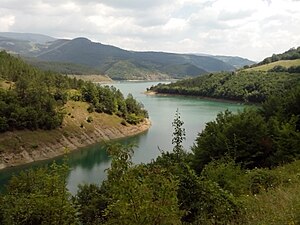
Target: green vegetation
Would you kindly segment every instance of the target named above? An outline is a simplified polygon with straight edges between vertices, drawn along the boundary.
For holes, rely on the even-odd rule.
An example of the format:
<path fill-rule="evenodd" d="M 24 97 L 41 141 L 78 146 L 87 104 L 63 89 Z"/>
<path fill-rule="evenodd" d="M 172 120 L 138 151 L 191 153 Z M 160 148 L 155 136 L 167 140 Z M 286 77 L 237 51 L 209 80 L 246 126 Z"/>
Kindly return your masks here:
<path fill-rule="evenodd" d="M 26 58 L 28 62 L 41 69 L 54 71 L 65 74 L 101 74 L 110 76 L 112 79 L 123 80 L 155 80 L 175 78 L 192 77 L 208 72 L 223 71 L 233 71 L 235 67 L 228 63 L 213 57 L 188 54 L 181 54 L 158 52 L 139 52 L 129 51 L 112 46 L 93 42 L 85 38 L 76 38 L 72 40 L 60 39 L 48 42 L 36 43 L 31 40 L 19 40 L 17 34 L 14 39 L 10 38 L 4 38 L 0 37 L 0 47 L 14 53 Z"/>
<path fill-rule="evenodd" d="M 128 123 L 135 124 L 141 122 L 144 118 L 148 116 L 146 111 L 141 103 L 138 103 L 131 94 L 125 99 L 120 91 L 113 87 L 103 86 L 98 86 L 90 82 L 86 82 L 51 72 L 43 72 L 28 65 L 18 58 L 12 57 L 4 51 L 0 53 L 0 76 L 1 80 L 0 99 L 0 132 L 16 130 L 31 129 L 29 130 L 44 129 L 48 130 L 57 128 L 61 125 L 65 115 L 64 106 L 68 100 L 80 101 L 84 101 L 90 104 L 88 111 L 91 112 L 95 111 L 99 113 L 115 114 L 125 119 Z"/>
<path fill-rule="evenodd" d="M 174 129 L 172 142 L 174 146 L 173 151 L 163 151 L 158 158 L 147 164 L 134 165 L 131 159 L 133 152 L 132 146 L 109 145 L 108 150 L 112 158 L 111 168 L 107 172 L 107 179 L 100 185 L 81 185 L 77 194 L 71 198 L 66 188 L 66 165 L 58 166 L 54 164 L 51 169 L 40 169 L 23 173 L 10 181 L 6 192 L 0 195 L 0 224 L 6 225 L 11 224 L 163 224 L 231 224 L 235 225 L 248 224 L 268 224 L 272 225 L 291 224 L 300 224 L 300 194 L 300 84 L 290 84 L 289 89 L 280 88 L 266 99 L 260 108 L 245 110 L 236 114 L 226 111 L 218 115 L 215 121 L 207 123 L 205 128 L 197 137 L 191 152 L 187 152 L 182 145 L 185 135 L 184 123 L 177 110 L 172 125 Z M 101 104 L 111 98 L 107 86 L 100 90 L 88 82 L 83 89 L 82 99 L 90 103 L 90 111 L 103 110 L 124 112 L 119 106 L 126 107 L 128 116 L 141 107 L 129 95 L 124 104 Z M 216 75 L 225 78 L 232 75 L 223 73 Z M 119 94 L 118 90 L 111 89 L 115 96 Z M 281 75 L 295 77 L 284 73 L 277 75 L 282 79 Z M 221 79 L 215 79 L 217 84 Z M 73 93 L 73 99 L 77 96 Z"/>
<path fill-rule="evenodd" d="M 187 95 L 231 100 L 245 102 L 262 103 L 270 96 L 276 94 L 281 94 L 286 90 L 292 89 L 300 83 L 300 46 L 296 49 L 291 49 L 283 54 L 275 55 L 266 59 L 260 63 L 249 66 L 245 66 L 244 69 L 234 72 L 224 72 L 204 75 L 194 78 L 186 79 L 170 84 L 159 84 L 148 89 L 148 91 L 153 91 L 162 94 L 170 94 Z"/>
<path fill-rule="evenodd" d="M 274 72 L 293 72 L 292 69 L 294 68 L 298 68 L 300 65 L 300 59 L 296 59 L 292 60 L 282 60 L 266 64 L 261 65 L 259 66 L 251 67 L 247 69 L 244 70 L 248 71 L 270 71 L 270 70 Z M 276 69 L 277 67 L 277 70 L 280 69 L 280 71 L 276 71 Z M 290 67 L 290 71 L 288 70 Z M 298 72 L 299 73 L 300 73 L 299 69 Z"/>
<path fill-rule="evenodd" d="M 163 94 L 173 94 L 197 96 L 231 100 L 239 101 L 260 103 L 266 100 L 270 96 L 276 93 L 280 95 L 286 90 L 292 89 L 300 83 L 300 78 L 299 74 L 295 74 L 270 72 L 255 72 L 257 71 L 249 72 L 241 71 L 233 73 L 224 72 L 204 75 L 196 78 L 187 79 L 168 84 L 159 84 L 148 89 L 148 91 L 152 91 Z"/>
<path fill-rule="evenodd" d="M 76 215 L 77 211 L 74 204 L 69 201 L 70 195 L 66 187 L 66 180 L 68 173 L 68 168 L 65 164 L 61 166 L 54 164 L 49 168 L 41 168 L 34 170 L 30 170 L 26 172 L 22 172 L 18 177 L 13 177 L 10 181 L 7 188 L 7 193 L 3 196 L 0 197 L 0 223 L 4 225 L 8 224 L 12 225 L 31 224 L 61 224 L 65 225 L 70 224 L 76 224 L 78 220 L 75 215 Z"/>
<path fill-rule="evenodd" d="M 300 47 L 296 47 L 298 48 L 292 48 L 285 52 L 281 54 L 273 54 L 272 56 L 265 59 L 261 62 L 252 66 L 256 66 L 267 64 L 269 63 L 278 61 L 283 60 L 289 60 L 300 59 Z"/>
<path fill-rule="evenodd" d="M 68 224 L 239 224 L 298 224 L 300 220 L 299 214 L 300 206 L 299 192 L 300 188 L 300 134 L 299 130 L 300 102 L 300 86 L 296 89 L 286 92 L 284 97 L 271 97 L 264 103 L 260 109 L 248 109 L 237 114 L 233 114 L 227 111 L 218 115 L 216 120 L 208 123 L 203 131 L 198 136 L 191 152 L 187 152 L 181 145 L 185 137 L 185 131 L 178 110 L 172 124 L 174 128 L 172 143 L 174 144 L 173 152 L 165 151 L 155 160 L 147 164 L 134 165 L 131 160 L 133 152 L 131 146 L 109 145 L 108 150 L 112 158 L 111 168 L 107 172 L 109 177 L 100 185 L 81 185 L 77 194 L 71 199 L 65 187 L 65 177 L 66 165 L 58 166 L 54 164 L 50 170 L 40 169 L 23 173 L 18 177 L 12 179 L 7 188 L 7 192 L 0 195 L 0 224 L 14 224 Z M 23 207 L 28 203 L 31 207 Z"/>
<path fill-rule="evenodd" d="M 247 65 L 243 68 L 247 71 L 263 71 L 278 72 L 299 73 L 300 73 L 300 47 L 297 48 L 292 48 L 285 52 L 281 54 L 274 54 L 270 57 L 266 58 L 262 61 L 256 64 L 249 66 Z"/>
<path fill-rule="evenodd" d="M 85 65 L 75 64 L 76 63 L 60 62 L 56 62 L 40 61 L 34 58 L 25 58 L 26 61 L 32 65 L 44 71 L 53 71 L 58 73 L 67 74 L 77 75 L 96 74 L 101 74 L 101 71 L 92 68 Z"/>

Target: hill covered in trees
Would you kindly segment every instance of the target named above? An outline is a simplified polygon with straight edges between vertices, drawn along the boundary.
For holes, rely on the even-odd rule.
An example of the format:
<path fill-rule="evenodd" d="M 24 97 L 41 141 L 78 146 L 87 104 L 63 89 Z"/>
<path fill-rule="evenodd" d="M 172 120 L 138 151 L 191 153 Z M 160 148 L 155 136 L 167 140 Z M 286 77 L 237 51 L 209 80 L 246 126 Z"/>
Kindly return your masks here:
<path fill-rule="evenodd" d="M 249 102 L 260 103 L 266 100 L 268 96 L 277 93 L 282 93 L 288 89 L 294 89 L 294 87 L 300 83 L 300 74 L 292 74 L 285 72 L 278 73 L 276 72 L 262 72 L 252 71 L 250 72 L 244 71 L 232 73 L 226 72 L 202 75 L 196 78 L 186 79 L 168 84 L 159 84 L 148 89 L 148 91 L 153 91 L 160 94 L 173 94 L 197 96 L 231 100 L 245 102 Z"/>
<path fill-rule="evenodd" d="M 132 163 L 131 159 L 133 152 L 130 146 L 109 145 L 108 150 L 112 157 L 111 168 L 107 170 L 108 178 L 100 185 L 81 185 L 77 194 L 71 198 L 66 188 L 66 179 L 68 172 L 67 164 L 60 166 L 54 164 L 49 168 L 43 168 L 26 172 L 17 177 L 12 178 L 7 188 L 7 192 L 0 195 L 0 224 L 134 224 L 232 224 L 236 225 L 245 224 L 249 225 L 262 224 L 298 224 L 300 220 L 299 214 L 300 206 L 300 180 L 299 176 L 300 168 L 300 134 L 299 130 L 300 102 L 300 86 L 293 90 L 287 90 L 282 96 L 276 93 L 265 101 L 260 109 L 247 109 L 237 114 L 233 114 L 227 111 L 219 114 L 215 121 L 209 122 L 196 139 L 191 153 L 182 148 L 182 142 L 185 138 L 184 123 L 180 118 L 180 113 L 176 112 L 173 124 L 174 129 L 172 142 L 174 147 L 172 152 L 165 152 L 151 163 L 137 165 Z"/>
<path fill-rule="evenodd" d="M 64 115 L 63 107 L 68 100 L 83 101 L 90 104 L 89 111 L 92 112 L 115 114 L 123 118 L 130 123 L 137 123 L 147 117 L 147 113 L 141 104 L 135 101 L 131 94 L 125 99 L 121 92 L 113 87 L 103 86 L 98 86 L 89 82 L 86 82 L 51 72 L 44 72 L 34 68 L 23 62 L 21 59 L 13 57 L 3 51 L 0 54 L 0 75 L 1 83 L 6 84 L 6 88 L 0 88 L 0 131 L 3 132 L 8 130 L 23 129 L 54 129 L 61 125 Z"/>
<path fill-rule="evenodd" d="M 262 62 L 249 68 L 237 70 L 236 72 L 225 72 L 205 74 L 205 75 L 193 78 L 182 80 L 168 84 L 159 84 L 148 89 L 148 91 L 153 91 L 162 94 L 170 94 L 187 95 L 205 97 L 238 101 L 260 103 L 266 100 L 270 96 L 276 93 L 282 93 L 286 90 L 295 88 L 300 82 L 300 70 L 299 59 L 293 59 L 298 56 L 299 48 L 297 49 L 292 49 L 282 54 L 278 55 L 278 61 L 272 63 L 266 64 Z M 291 59 L 282 61 L 281 59 Z"/>
<path fill-rule="evenodd" d="M 0 48 L 27 58 L 28 62 L 44 70 L 50 69 L 54 71 L 62 73 L 83 74 L 89 73 L 107 75 L 113 79 L 124 80 L 132 79 L 141 80 L 151 80 L 175 78 L 192 77 L 208 72 L 223 71 L 230 71 L 235 70 L 236 65 L 232 66 L 231 62 L 236 63 L 245 60 L 238 58 L 219 57 L 201 55 L 168 53 L 162 52 L 142 52 L 125 50 L 114 46 L 93 42 L 85 38 L 76 38 L 72 40 L 60 39 L 52 39 L 49 37 L 41 35 L 26 34 L 2 33 L 3 37 L 0 36 Z"/>

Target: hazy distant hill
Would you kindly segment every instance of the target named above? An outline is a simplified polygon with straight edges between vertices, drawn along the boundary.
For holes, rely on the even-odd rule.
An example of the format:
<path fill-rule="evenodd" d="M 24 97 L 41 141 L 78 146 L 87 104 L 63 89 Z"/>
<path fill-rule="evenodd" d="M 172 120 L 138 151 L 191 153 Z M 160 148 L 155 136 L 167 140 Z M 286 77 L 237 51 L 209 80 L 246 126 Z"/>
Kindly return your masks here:
<path fill-rule="evenodd" d="M 213 56 L 213 57 L 218 59 L 235 67 L 236 68 L 241 68 L 248 65 L 248 66 L 254 64 L 255 64 L 255 62 L 248 59 L 236 56 L 222 56 L 216 55 L 218 56 Z"/>
<path fill-rule="evenodd" d="M 129 51 L 113 46 L 93 42 L 85 38 L 76 38 L 72 40 L 55 39 L 44 35 L 28 34 L 19 34 L 10 33 L 9 37 L 0 37 L 0 48 L 27 57 L 33 57 L 35 60 L 29 60 L 42 69 L 48 69 L 50 68 L 59 72 L 66 72 L 71 71 L 76 74 L 81 74 L 87 72 L 89 67 L 91 71 L 98 71 L 109 76 L 114 79 L 159 79 L 174 78 L 191 77 L 203 74 L 208 72 L 225 71 L 232 71 L 236 68 L 230 64 L 216 58 L 209 56 L 186 54 L 180 54 L 160 52 L 141 52 Z M 47 66 L 47 62 L 51 62 L 51 66 Z M 36 62 L 43 61 L 40 63 Z"/>
<path fill-rule="evenodd" d="M 222 61 L 232 66 L 237 69 L 241 68 L 245 66 L 249 66 L 254 64 L 257 63 L 246 58 L 244 58 L 237 56 L 232 56 L 216 55 L 212 55 L 200 53 L 195 55 L 201 56 L 205 56 L 214 58 Z"/>
<path fill-rule="evenodd" d="M 155 74 L 153 75 L 164 74 L 173 77 L 179 77 L 194 76 L 209 72 L 234 70 L 234 67 L 221 61 L 211 57 L 169 53 L 159 52 L 137 52 L 124 50 L 113 46 L 92 42 L 85 38 L 77 38 L 72 40 L 66 41 L 58 47 L 49 46 L 47 51 L 38 55 L 39 59 L 50 61 L 56 61 L 69 62 L 87 65 L 100 70 L 102 73 L 107 74 L 113 78 L 118 79 L 136 79 L 144 74 Z"/>
<path fill-rule="evenodd" d="M 57 40 L 54 38 L 46 35 L 30 33 L 25 33 L 7 32 L 0 32 L 0 36 L 2 37 L 6 37 L 8 38 L 20 40 L 33 42 L 35 43 L 44 44 L 47 42 L 51 42 Z"/>

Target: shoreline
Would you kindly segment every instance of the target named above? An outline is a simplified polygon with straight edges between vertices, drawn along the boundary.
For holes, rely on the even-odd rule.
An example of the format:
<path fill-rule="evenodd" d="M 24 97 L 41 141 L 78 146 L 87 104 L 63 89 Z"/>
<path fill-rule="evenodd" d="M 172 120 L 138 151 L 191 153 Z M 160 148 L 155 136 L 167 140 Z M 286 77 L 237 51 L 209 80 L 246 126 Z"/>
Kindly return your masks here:
<path fill-rule="evenodd" d="M 90 114 L 86 113 L 71 111 L 72 115 L 65 118 L 61 127 L 53 130 L 38 130 L 32 131 L 28 130 L 24 130 L 2 133 L 0 137 L 0 170 L 11 167 L 19 166 L 30 163 L 49 159 L 57 157 L 67 153 L 75 151 L 80 148 L 105 141 L 110 141 L 128 137 L 143 133 L 151 127 L 151 122 L 149 119 L 145 119 L 140 123 L 136 125 L 129 125 L 131 124 L 122 125 L 122 119 L 114 115 L 91 113 Z M 86 118 L 91 115 L 94 119 L 93 122 L 87 122 Z M 71 110 L 73 105 L 78 103 L 74 103 L 69 106 Z"/>
<path fill-rule="evenodd" d="M 145 91 L 144 93 L 145 95 L 154 96 L 179 96 L 186 97 L 197 98 L 207 100 L 219 102 L 240 104 L 245 105 L 256 105 L 260 103 L 246 102 L 236 100 L 232 100 L 219 98 L 208 97 L 202 96 L 188 95 L 176 94 L 160 93 L 153 91 Z"/>

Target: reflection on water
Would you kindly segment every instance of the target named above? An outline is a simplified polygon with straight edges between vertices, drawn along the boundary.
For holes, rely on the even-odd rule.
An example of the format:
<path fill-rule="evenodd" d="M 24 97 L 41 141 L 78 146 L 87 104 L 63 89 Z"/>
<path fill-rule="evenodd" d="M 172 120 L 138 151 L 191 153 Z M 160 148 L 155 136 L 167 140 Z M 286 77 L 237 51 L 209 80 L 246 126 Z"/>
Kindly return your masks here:
<path fill-rule="evenodd" d="M 113 84 L 123 92 L 125 97 L 128 93 L 132 93 L 136 99 L 142 102 L 148 111 L 152 125 L 148 131 L 142 134 L 132 137 L 117 141 L 125 144 L 128 143 L 137 145 L 133 158 L 133 163 L 146 163 L 157 157 L 160 153 L 159 148 L 165 151 L 171 150 L 172 146 L 171 142 L 173 129 L 172 124 L 176 110 L 179 109 L 186 131 L 186 140 L 182 145 L 188 150 L 193 143 L 198 133 L 205 127 L 205 123 L 214 119 L 219 112 L 228 109 L 235 112 L 245 107 L 239 104 L 219 102 L 196 98 L 179 96 L 174 97 L 166 96 L 151 96 L 143 94 L 147 87 L 157 84 L 159 82 L 124 82 Z M 71 168 L 68 180 L 68 188 L 72 193 L 76 193 L 78 184 L 83 183 L 101 183 L 106 177 L 105 169 L 109 168 L 110 164 L 110 159 L 106 152 L 106 148 L 104 143 L 99 143 L 83 148 L 68 155 L 70 167 Z M 5 184 L 12 174 L 33 166 L 49 164 L 53 160 L 49 160 L 20 167 L 7 169 L 0 172 L 0 184 Z M 57 163 L 62 163 L 62 157 L 56 159 Z"/>

